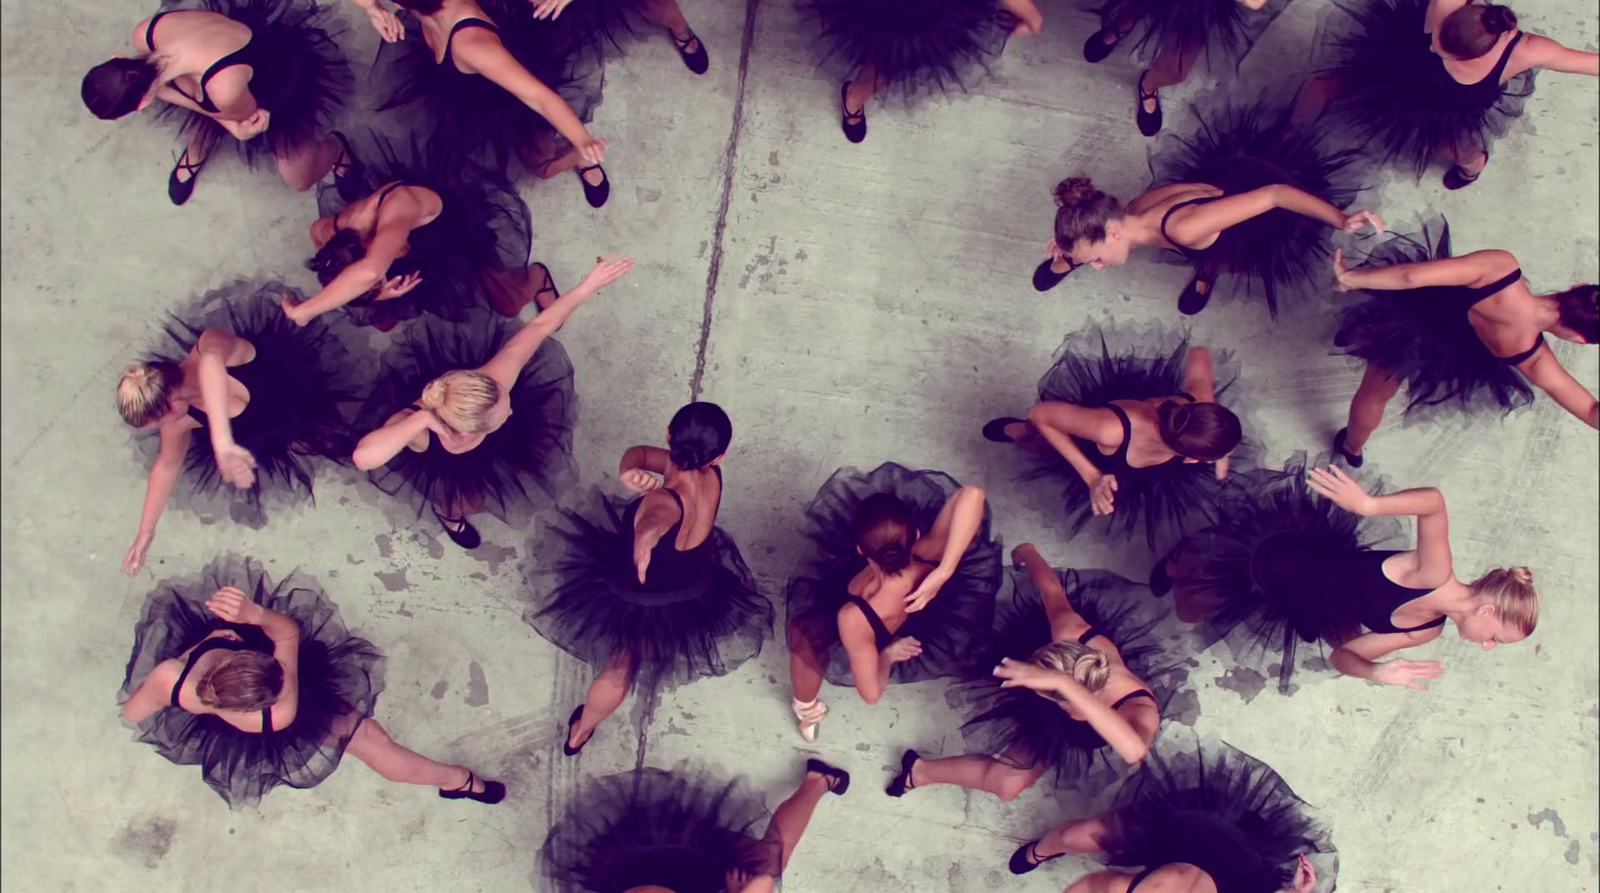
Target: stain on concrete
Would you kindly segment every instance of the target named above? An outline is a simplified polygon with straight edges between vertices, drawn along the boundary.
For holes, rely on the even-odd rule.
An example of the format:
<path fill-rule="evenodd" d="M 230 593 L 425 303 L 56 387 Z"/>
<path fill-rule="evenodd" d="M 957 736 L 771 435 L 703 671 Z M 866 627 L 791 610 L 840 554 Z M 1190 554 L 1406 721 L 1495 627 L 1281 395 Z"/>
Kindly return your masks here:
<path fill-rule="evenodd" d="M 405 607 L 405 603 L 402 603 L 400 607 L 396 611 L 397 615 L 409 618 L 414 617 L 414 613 Z"/>
<path fill-rule="evenodd" d="M 380 534 L 375 537 L 375 542 L 381 556 L 385 558 L 389 558 L 393 556 L 392 539 L 388 534 Z"/>
<path fill-rule="evenodd" d="M 1568 846 L 1564 854 L 1565 860 L 1570 864 L 1577 865 L 1580 855 L 1580 844 L 1576 841 L 1571 841 Z"/>
<path fill-rule="evenodd" d="M 780 166 L 779 152 L 775 150 L 769 153 L 768 164 L 774 166 Z"/>
<path fill-rule="evenodd" d="M 706 240 L 701 240 L 699 244 L 697 255 L 697 259 L 704 258 L 709 246 L 709 242 Z"/>
<path fill-rule="evenodd" d="M 475 707 L 484 706 L 489 703 L 488 685 L 484 673 L 480 664 L 474 661 L 469 666 L 469 686 L 465 701 L 467 705 Z"/>
<path fill-rule="evenodd" d="M 396 571 L 387 573 L 380 571 L 374 574 L 384 586 L 387 591 L 396 592 L 408 590 L 411 586 L 406 577 L 406 569 L 402 568 Z"/>
<path fill-rule="evenodd" d="M 669 717 L 666 722 L 665 728 L 663 734 L 669 736 L 688 736 L 689 732 L 683 728 L 677 725 L 674 719 Z"/>
<path fill-rule="evenodd" d="M 804 248 L 801 248 L 796 251 L 795 258 L 796 261 L 802 261 L 807 259 L 809 255 Z"/>
<path fill-rule="evenodd" d="M 352 553 L 347 553 L 347 563 L 353 566 L 364 563 L 364 561 L 357 559 Z"/>
<path fill-rule="evenodd" d="M 431 558 L 435 560 L 441 559 L 444 554 L 444 549 L 441 543 L 437 537 L 425 537 L 423 545 Z"/>
<path fill-rule="evenodd" d="M 119 832 L 113 842 L 117 850 L 127 857 L 141 860 L 147 868 L 156 868 L 160 862 L 170 851 L 176 829 L 175 823 L 164 818 L 153 817 L 133 820 Z"/>
<path fill-rule="evenodd" d="M 776 236 L 770 236 L 767 242 L 764 253 L 755 255 L 745 268 L 744 273 L 738 283 L 740 290 L 746 289 L 759 268 L 767 266 L 772 263 L 772 256 L 775 252 Z"/>
<path fill-rule="evenodd" d="M 1554 808 L 1547 808 L 1538 813 L 1529 813 L 1527 817 L 1528 822 L 1535 828 L 1540 828 L 1546 820 L 1551 823 L 1551 829 L 1557 837 L 1567 838 L 1566 825 Z"/>
<path fill-rule="evenodd" d="M 1192 727 L 1201 714 L 1201 709 L 1198 693 L 1192 689 L 1185 689 L 1176 693 L 1170 700 L 1163 714 L 1163 718 L 1183 725 Z"/>
<path fill-rule="evenodd" d="M 441 680 L 431 689 L 431 694 L 434 699 L 441 699 L 448 690 L 449 686 L 448 681 Z"/>
<path fill-rule="evenodd" d="M 662 194 L 661 190 L 639 187 L 635 187 L 636 196 L 641 203 L 652 203 L 657 201 L 661 198 Z"/>
<path fill-rule="evenodd" d="M 488 563 L 490 574 L 498 571 L 501 564 L 507 560 L 514 560 L 518 554 L 517 549 L 498 545 L 486 542 L 469 553 L 473 558 Z"/>
<path fill-rule="evenodd" d="M 468 575 L 471 579 L 482 581 L 486 581 L 488 578 L 487 574 L 480 572 L 473 572 Z"/>
<path fill-rule="evenodd" d="M 871 749 L 871 745 L 867 743 L 857 743 L 855 746 L 855 750 L 862 752 L 869 752 Z"/>
<path fill-rule="evenodd" d="M 1251 702 L 1265 689 L 1266 677 L 1259 672 L 1248 667 L 1234 666 L 1225 671 L 1223 675 L 1213 678 L 1217 687 L 1237 694 L 1247 703 Z"/>

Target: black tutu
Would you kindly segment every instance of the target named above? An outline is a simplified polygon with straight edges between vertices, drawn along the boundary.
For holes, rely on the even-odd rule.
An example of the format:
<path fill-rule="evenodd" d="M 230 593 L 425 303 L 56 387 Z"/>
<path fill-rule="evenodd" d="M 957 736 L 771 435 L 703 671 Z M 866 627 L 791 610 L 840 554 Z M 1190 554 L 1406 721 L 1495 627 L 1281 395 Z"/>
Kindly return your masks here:
<path fill-rule="evenodd" d="M 1496 88 L 1484 84 L 1480 90 L 1454 81 L 1432 50 L 1423 25 L 1430 0 L 1341 0 L 1327 9 L 1315 39 L 1322 56 L 1317 76 L 1332 91 L 1327 111 L 1335 117 L 1329 125 L 1348 131 L 1352 142 L 1383 162 L 1409 169 L 1420 179 L 1429 166 L 1457 149 L 1468 155 L 1488 151 L 1496 139 L 1504 134 L 1534 91 L 1534 70 L 1523 72 Z"/>
<path fill-rule="evenodd" d="M 681 766 L 671 771 L 644 768 L 594 779 L 584 785 L 568 810 L 551 829 L 540 851 L 540 869 L 556 893 L 622 893 L 642 886 L 662 886 L 676 893 L 723 893 L 726 872 L 735 868 L 751 875 L 778 875 L 781 856 L 779 841 L 763 839 L 769 814 L 761 797 L 739 780 L 723 781 L 705 770 Z"/>
<path fill-rule="evenodd" d="M 1104 861 L 1116 867 L 1134 869 L 1187 863 L 1209 873 L 1219 893 L 1278 893 L 1292 884 L 1300 855 L 1333 851 L 1328 833 L 1309 815 L 1309 807 L 1270 766 L 1222 742 L 1208 741 L 1196 746 L 1153 748 L 1137 774 L 1118 792 L 1101 845 Z"/>
<path fill-rule="evenodd" d="M 1237 659 L 1270 673 L 1269 660 L 1278 662 L 1279 691 L 1288 692 L 1299 641 L 1311 642 L 1344 634 L 1344 625 L 1329 622 L 1330 607 L 1307 604 L 1315 599 L 1279 597 L 1263 579 L 1260 557 L 1266 541 L 1287 533 L 1327 551 L 1371 550 L 1400 542 L 1401 524 L 1394 518 L 1364 518 L 1347 511 L 1309 490 L 1304 455 L 1293 457 L 1283 471 L 1260 469 L 1242 474 L 1223 495 L 1215 525 L 1188 538 L 1173 554 L 1173 593 L 1180 619 L 1199 625 L 1206 647 L 1227 638 Z"/>
<path fill-rule="evenodd" d="M 1196 106 L 1191 110 L 1200 126 L 1190 138 L 1164 133 L 1150 155 L 1151 189 L 1178 183 L 1206 183 L 1233 195 L 1276 183 L 1294 186 L 1345 210 L 1363 189 L 1363 172 L 1356 166 L 1354 150 L 1333 149 L 1322 131 L 1312 124 L 1294 123 L 1288 105 L 1265 99 L 1246 104 L 1222 96 L 1213 108 Z M 1251 297 L 1264 300 L 1274 317 L 1285 300 L 1310 300 L 1321 296 L 1332 283 L 1330 242 L 1336 230 L 1323 221 L 1284 209 L 1275 209 L 1224 230 L 1210 248 L 1183 250 L 1180 262 L 1213 269 L 1220 275 L 1212 289 L 1214 298 Z"/>
<path fill-rule="evenodd" d="M 291 503 L 312 497 L 314 480 L 313 455 L 344 465 L 353 449 L 351 425 L 360 397 L 361 373 L 373 364 L 356 353 L 335 327 L 317 319 L 302 328 L 285 318 L 280 305 L 284 291 L 293 291 L 280 283 L 239 280 L 207 293 L 192 307 L 173 316 L 166 329 L 167 348 L 151 353 L 148 360 L 181 363 L 206 328 L 221 328 L 252 343 L 257 353 L 249 363 L 227 369 L 230 376 L 244 384 L 250 396 L 245 410 L 229 421 L 234 441 L 254 455 L 256 482 L 249 490 L 236 490 L 221 477 L 207 428 L 193 430 L 185 463 L 191 484 L 187 492 L 173 492 L 200 513 L 227 513 L 237 521 L 257 527 L 265 523 L 264 495 L 272 502 Z M 150 437 L 142 451 L 153 461 L 159 439 Z"/>
<path fill-rule="evenodd" d="M 1003 49 L 1012 26 L 995 0 L 796 0 L 801 11 L 818 33 L 817 52 L 831 80 L 854 79 L 866 66 L 875 69 L 884 87 L 879 94 L 907 97 L 969 89 L 985 77 Z"/>
<path fill-rule="evenodd" d="M 414 141 L 402 150 L 383 138 L 375 138 L 372 152 L 364 153 L 354 176 L 318 189 L 319 215 L 332 218 L 349 203 L 365 197 L 392 183 L 423 186 L 438 194 L 444 207 L 433 221 L 410 232 L 408 252 L 389 265 L 388 277 L 421 273 L 420 285 L 402 297 L 379 302 L 366 297 L 343 306 L 357 324 L 390 326 L 426 313 L 456 322 L 467 321 L 472 310 L 485 304 L 517 307 L 528 284 L 528 260 L 531 249 L 531 219 L 528 207 L 504 175 L 469 160 L 451 157 L 434 143 L 423 146 Z"/>
<path fill-rule="evenodd" d="M 801 635 L 813 656 L 827 665 L 815 667 L 835 685 L 854 685 L 847 655 L 840 642 L 837 614 L 847 603 L 849 581 L 867 565 L 857 548 L 852 519 L 859 504 L 874 493 L 891 493 L 910 506 L 920 532 L 930 529 L 947 499 L 959 489 L 960 483 L 943 472 L 912 470 L 894 463 L 886 463 L 869 472 L 843 467 L 833 474 L 806 508 L 809 544 L 799 570 L 788 582 L 787 614 L 792 633 Z M 892 665 L 890 683 L 915 682 L 944 677 L 965 677 L 989 672 L 991 665 L 984 664 L 1003 572 L 1001 540 L 992 536 L 987 507 L 984 521 L 950 580 L 924 610 L 911 614 L 895 635 L 917 637 L 923 649 L 919 657 Z"/>
<path fill-rule="evenodd" d="M 1185 58 L 1203 59 L 1209 70 L 1219 73 L 1236 68 L 1265 30 L 1288 4 L 1289 0 L 1272 0 L 1261 10 L 1251 10 L 1237 0 L 1090 0 L 1086 5 L 1101 18 L 1101 28 L 1126 33 L 1116 44 L 1137 56 L 1152 60 L 1159 52 L 1181 52 Z"/>
<path fill-rule="evenodd" d="M 249 163 L 303 151 L 328 133 L 354 90 L 354 80 L 349 61 L 335 40 L 342 32 L 331 25 L 329 9 L 311 0 L 168 0 L 165 9 L 197 9 L 221 14 L 251 28 L 251 74 L 249 90 L 260 107 L 270 112 L 269 128 L 253 139 L 236 142 L 240 155 Z M 185 134 L 204 133 L 207 140 L 232 137 L 227 130 L 207 115 L 164 102 L 157 117 L 177 121 Z"/>
<path fill-rule="evenodd" d="M 317 786 L 335 771 L 345 748 L 361 722 L 372 715 L 381 689 L 382 654 L 370 641 L 349 634 L 335 606 L 311 580 L 294 573 L 274 585 L 254 559 L 226 556 L 214 560 L 198 578 L 165 581 L 148 596 L 139 622 L 121 696 L 124 702 L 158 663 L 179 656 L 217 630 L 232 630 L 254 649 L 270 655 L 274 646 L 259 626 L 226 623 L 206 609 L 205 602 L 223 585 L 241 589 L 257 604 L 288 616 L 300 626 L 298 709 L 290 726 L 268 733 L 246 733 L 214 715 L 195 715 L 179 708 L 164 707 L 139 725 L 138 741 L 150 744 L 174 764 L 201 766 L 206 782 L 233 807 L 256 804 L 264 793 L 279 785 L 303 789 Z"/>
<path fill-rule="evenodd" d="M 1404 290 L 1364 292 L 1365 300 L 1342 309 L 1335 344 L 1346 354 L 1360 357 L 1393 378 L 1404 380 L 1408 391 L 1407 418 L 1429 418 L 1443 411 L 1504 414 L 1532 403 L 1535 394 L 1519 372 L 1492 354 L 1470 323 L 1459 299 L 1451 300 L 1465 289 L 1442 286 Z M 1448 226 L 1442 219 L 1432 232 L 1425 230 L 1416 239 L 1399 237 L 1386 241 L 1369 256 L 1373 266 L 1441 260 L 1452 256 Z"/>
<path fill-rule="evenodd" d="M 660 579 L 653 573 L 648 587 L 639 583 L 633 557 L 633 514 L 596 493 L 604 515 L 598 524 L 567 508 L 530 549 L 539 565 L 526 621 L 544 638 L 599 670 L 615 659 L 628 658 L 637 684 L 649 691 L 707 676 L 723 676 L 758 654 L 771 629 L 774 611 L 769 600 L 761 594 L 732 537 L 717 526 L 704 546 L 704 562 L 680 579 Z"/>
<path fill-rule="evenodd" d="M 1118 778 L 1124 766 L 1097 735 L 1084 736 L 1086 724 L 1073 720 L 1055 703 L 1027 689 L 1001 687 L 998 679 L 988 677 L 960 685 L 946 697 L 970 716 L 961 729 L 968 751 L 991 756 L 1024 771 L 1053 766 L 1057 786 L 1091 794 L 1107 788 Z M 1187 674 L 1163 646 L 1156 629 L 1170 607 L 1153 596 L 1148 587 L 1105 570 L 1057 571 L 1074 610 L 1116 645 L 1128 670 L 1146 682 L 1163 714 L 1177 691 L 1187 682 Z M 996 666 L 1003 657 L 1026 662 L 1037 649 L 1052 642 L 1050 622 L 1039 592 L 1026 570 L 1013 570 L 1011 596 L 1001 602 L 996 611 L 996 640 L 988 662 Z"/>
<path fill-rule="evenodd" d="M 632 43 L 663 30 L 662 26 L 650 21 L 643 13 L 648 0 L 577 0 L 564 10 L 554 22 L 564 51 L 578 50 L 594 54 L 594 58 L 602 58 L 619 53 Z"/>
<path fill-rule="evenodd" d="M 572 454 L 572 432 L 579 414 L 572 367 L 562 344 L 548 337 L 521 371 L 509 394 L 512 413 L 502 427 L 486 436 L 475 449 L 459 454 L 448 453 L 431 433 L 426 451 L 403 449 L 384 466 L 369 472 L 369 478 L 382 492 L 414 502 L 419 516 L 434 505 L 448 512 L 487 512 L 515 527 L 547 503 L 540 492 L 554 498 L 575 480 L 576 470 Z M 427 320 L 410 327 L 385 355 L 389 365 L 360 414 L 357 430 L 366 433 L 383 426 L 394 413 L 414 405 L 429 382 L 447 371 L 479 368 L 491 358 L 521 324 L 490 318 L 485 314 L 463 325 Z"/>
<path fill-rule="evenodd" d="M 381 100 L 380 110 L 389 111 L 417 103 L 428 120 L 425 128 L 450 156 L 483 159 L 502 172 L 516 160 L 535 175 L 571 147 L 545 118 L 488 78 L 437 63 L 422 34 L 420 23 L 410 11 L 399 11 L 407 34 L 402 42 L 381 44 L 373 74 Z M 568 103 L 581 121 L 588 122 L 602 95 L 603 72 L 597 60 L 589 60 L 580 47 L 563 38 L 561 29 L 554 23 L 533 18 L 534 5 L 526 0 L 483 0 L 479 4 L 492 19 L 507 51 L 530 73 Z"/>
<path fill-rule="evenodd" d="M 1099 469 L 1118 475 L 1113 514 L 1095 517 L 1087 487 L 1077 471 L 1055 450 L 1042 446 L 1035 466 L 1023 475 L 1026 480 L 1052 479 L 1064 485 L 1059 504 L 1066 509 L 1069 531 L 1073 536 L 1091 525 L 1109 538 L 1132 539 L 1142 535 L 1153 551 L 1168 548 L 1189 531 L 1203 527 L 1215 517 L 1216 502 L 1223 487 L 1212 463 L 1186 463 L 1179 457 L 1159 465 L 1123 470 L 1093 442 L 1074 438 L 1078 446 Z M 1061 401 L 1088 407 L 1105 407 L 1115 400 L 1138 400 L 1177 395 L 1183 392 L 1185 359 L 1189 348 L 1188 334 L 1159 330 L 1126 334 L 1091 326 L 1066 338 L 1051 369 L 1039 380 L 1038 391 L 1040 401 Z M 1226 369 L 1227 355 L 1213 351 L 1218 381 L 1215 391 L 1219 402 L 1239 413 L 1236 381 Z M 1245 438 L 1230 458 L 1230 470 L 1249 465 L 1255 450 L 1249 439 L 1251 429 L 1246 423 Z"/>

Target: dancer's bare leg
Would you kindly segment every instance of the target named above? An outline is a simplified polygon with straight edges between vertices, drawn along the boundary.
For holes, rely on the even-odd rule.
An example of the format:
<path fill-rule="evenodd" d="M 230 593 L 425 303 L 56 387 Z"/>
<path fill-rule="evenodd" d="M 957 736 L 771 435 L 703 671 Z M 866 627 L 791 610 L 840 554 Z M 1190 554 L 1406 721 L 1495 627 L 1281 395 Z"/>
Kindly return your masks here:
<path fill-rule="evenodd" d="M 596 677 L 589 688 L 580 718 L 573 726 L 567 744 L 574 748 L 580 747 L 587 742 L 599 724 L 611 715 L 620 707 L 632 685 L 635 667 L 627 657 L 618 655 L 614 657 Z"/>
<path fill-rule="evenodd" d="M 1391 377 L 1370 363 L 1365 370 L 1361 382 L 1352 398 L 1348 416 L 1347 431 L 1344 449 L 1353 454 L 1360 454 L 1371 435 L 1380 426 L 1387 405 L 1398 392 L 1402 381 Z"/>
<path fill-rule="evenodd" d="M 387 780 L 399 783 L 433 786 L 445 790 L 463 790 L 470 776 L 474 779 L 471 792 L 482 793 L 485 789 L 483 779 L 477 779 L 466 767 L 441 763 L 422 756 L 396 743 L 376 720 L 368 718 L 361 722 L 346 748 L 346 753 L 363 761 Z"/>

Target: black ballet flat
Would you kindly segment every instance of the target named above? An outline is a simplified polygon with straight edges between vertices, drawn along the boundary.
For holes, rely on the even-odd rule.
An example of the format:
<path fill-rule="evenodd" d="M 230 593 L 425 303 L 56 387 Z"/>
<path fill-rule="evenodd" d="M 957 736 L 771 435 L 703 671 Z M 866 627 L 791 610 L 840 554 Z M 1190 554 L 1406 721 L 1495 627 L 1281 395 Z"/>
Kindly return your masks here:
<path fill-rule="evenodd" d="M 842 796 L 848 790 L 850 782 L 850 776 L 847 771 L 837 768 L 819 759 L 812 758 L 807 760 L 806 767 L 807 772 L 815 772 L 829 779 L 829 789 L 831 793 Z"/>
<path fill-rule="evenodd" d="M 193 192 L 198 175 L 209 159 L 209 155 L 197 163 L 189 161 L 189 148 L 185 149 L 178 159 L 170 175 L 167 190 L 169 198 L 174 205 L 181 206 L 189 199 Z M 178 180 L 179 171 L 188 171 L 189 177 L 186 181 Z"/>
<path fill-rule="evenodd" d="M 338 131 L 332 131 L 332 135 L 341 143 L 341 153 L 331 167 L 336 190 L 341 197 L 346 197 L 356 182 L 360 167 L 356 156 L 345 135 Z"/>
<path fill-rule="evenodd" d="M 581 166 L 576 169 L 586 200 L 591 207 L 598 209 L 606 203 L 610 193 L 610 184 L 603 167 L 599 164 L 585 166 Z M 599 170 L 603 176 L 600 184 L 591 184 L 582 176 L 590 170 Z"/>
<path fill-rule="evenodd" d="M 1154 595 L 1163 596 L 1170 592 L 1174 581 L 1168 570 L 1169 557 L 1158 562 L 1151 572 L 1149 579 L 1149 587 Z"/>
<path fill-rule="evenodd" d="M 1009 868 L 1012 873 L 1018 875 L 1029 873 L 1043 864 L 1061 857 L 1065 853 L 1047 857 L 1038 857 L 1036 850 L 1037 844 L 1042 841 L 1034 840 L 1016 849 L 1009 860 Z"/>
<path fill-rule="evenodd" d="M 1146 92 L 1142 85 L 1149 70 L 1145 70 L 1140 76 L 1136 83 L 1136 121 L 1141 134 L 1147 137 L 1152 137 L 1159 133 L 1163 124 L 1163 113 L 1159 98 L 1158 91 Z M 1153 98 L 1156 102 L 1156 109 L 1152 112 L 1146 112 L 1143 102 Z"/>
<path fill-rule="evenodd" d="M 680 40 L 674 36 L 674 40 L 681 58 L 688 69 L 696 75 L 702 75 L 706 73 L 709 67 L 709 58 L 704 44 L 691 29 L 688 37 Z M 692 52 L 687 51 L 688 44 L 699 42 L 699 48 Z"/>
<path fill-rule="evenodd" d="M 1025 419 L 1010 417 L 1001 417 L 990 420 L 983 426 L 982 433 L 986 440 L 998 443 L 1014 443 L 1016 439 L 1005 434 L 1005 428 L 1010 424 L 1016 423 L 1027 424 Z"/>
<path fill-rule="evenodd" d="M 914 749 L 907 749 L 902 757 L 900 773 L 893 779 L 886 789 L 886 795 L 898 798 L 914 788 L 912 781 L 913 768 L 920 756 Z"/>
<path fill-rule="evenodd" d="M 847 109 L 848 91 L 851 81 L 845 81 L 841 87 L 841 127 L 848 140 L 853 143 L 860 143 L 865 139 L 867 132 L 865 109 L 864 104 L 860 111 L 852 113 Z"/>
<path fill-rule="evenodd" d="M 1178 308 L 1183 315 L 1194 315 L 1199 313 L 1207 306 L 1215 287 L 1215 282 L 1198 272 L 1179 297 Z M 1203 283 L 1207 286 L 1202 292 L 1199 287 Z"/>
<path fill-rule="evenodd" d="M 484 780 L 484 790 L 480 792 L 474 792 L 470 789 L 477 780 L 476 776 L 469 769 L 469 778 L 463 787 L 448 791 L 441 789 L 438 794 L 442 799 L 452 800 L 467 799 L 486 804 L 492 805 L 501 802 L 506 794 L 506 788 L 504 784 L 497 781 Z"/>
<path fill-rule="evenodd" d="M 1333 444 L 1334 451 L 1339 454 L 1352 469 L 1359 469 L 1364 463 L 1364 455 L 1360 453 L 1351 453 L 1345 449 L 1345 444 L 1348 434 L 1348 427 L 1339 430 L 1334 437 Z"/>
<path fill-rule="evenodd" d="M 581 718 L 584 706 L 580 705 L 571 713 L 567 726 L 567 735 L 563 742 L 563 753 L 567 756 L 577 756 L 593 737 L 593 731 L 582 744 L 575 748 L 570 745 L 572 734 L 572 729 Z"/>
<path fill-rule="evenodd" d="M 1069 267 L 1065 272 L 1057 273 L 1052 268 L 1054 258 L 1048 258 L 1034 270 L 1032 277 L 1032 283 L 1037 292 L 1045 292 L 1053 288 L 1074 271 L 1078 265 L 1069 262 Z"/>
<path fill-rule="evenodd" d="M 1468 176 L 1460 165 L 1453 165 L 1445 174 L 1443 178 L 1443 185 L 1449 190 L 1459 190 L 1475 183 L 1481 174 Z"/>
<path fill-rule="evenodd" d="M 1108 57 L 1114 50 L 1120 39 L 1108 42 L 1105 38 L 1114 35 L 1110 28 L 1102 28 L 1087 39 L 1083 47 L 1083 58 L 1090 63 L 1099 63 Z"/>
<path fill-rule="evenodd" d="M 463 518 L 447 518 L 436 511 L 433 512 L 444 530 L 452 541 L 463 548 L 469 550 L 477 548 L 481 543 L 481 537 L 477 529 Z"/>

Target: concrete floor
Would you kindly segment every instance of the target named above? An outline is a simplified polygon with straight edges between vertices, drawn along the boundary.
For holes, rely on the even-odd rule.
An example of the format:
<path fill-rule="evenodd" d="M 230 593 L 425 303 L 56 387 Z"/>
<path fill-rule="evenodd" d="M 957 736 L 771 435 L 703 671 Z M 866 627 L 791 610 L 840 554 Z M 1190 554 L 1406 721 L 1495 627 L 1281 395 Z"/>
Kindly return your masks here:
<path fill-rule="evenodd" d="M 850 796 L 824 802 L 784 883 L 791 893 L 1061 890 L 1086 867 L 1067 859 L 1020 880 L 1003 868 L 1011 849 L 1064 817 L 1038 790 L 1011 804 L 941 788 L 897 802 L 878 793 L 903 747 L 954 753 L 958 724 L 937 683 L 897 688 L 874 709 L 838 689 L 815 749 L 793 732 L 781 641 L 733 675 L 680 689 L 647 714 L 631 702 L 576 761 L 559 755 L 562 723 L 591 674 L 523 626 L 518 588 L 528 535 L 487 520 L 483 548 L 463 554 L 427 523 L 402 519 L 351 472 L 322 474 L 318 505 L 256 531 L 169 512 L 138 580 L 117 574 L 140 510 L 145 466 L 110 403 L 117 372 L 152 342 L 163 312 L 236 275 L 281 275 L 302 286 L 312 201 L 230 161 L 208 168 L 190 205 L 173 209 L 161 190 L 174 151 L 165 132 L 144 122 L 100 123 L 77 100 L 82 71 L 114 51 L 149 6 L 133 0 L 4 1 L 3 578 L 3 870 L 6 890 L 540 890 L 535 856 L 549 822 L 586 777 L 693 756 L 748 775 L 775 805 L 813 750 L 857 773 Z M 1145 185 L 1145 147 L 1131 123 L 1131 62 L 1084 65 L 1078 49 L 1093 23 L 1064 2 L 1045 3 L 1049 32 L 1009 47 L 999 74 L 974 96 L 908 113 L 872 107 L 868 142 L 849 146 L 837 130 L 837 85 L 813 75 L 802 29 L 784 0 L 681 0 L 714 59 L 705 79 L 684 72 L 664 36 L 612 66 L 593 130 L 611 142 L 612 203 L 591 213 L 568 178 L 526 187 L 537 217 L 536 252 L 570 286 L 598 253 L 625 251 L 640 265 L 562 331 L 585 403 L 576 441 L 585 483 L 605 487 L 625 446 L 658 438 L 673 408 L 695 395 L 723 403 L 737 424 L 722 520 L 776 600 L 799 547 L 799 509 L 835 467 L 895 460 L 987 485 L 1006 542 L 1035 541 L 1056 562 L 1145 574 L 1149 555 L 1066 538 L 1017 481 L 1015 456 L 977 437 L 985 418 L 1023 409 L 1061 336 L 1089 320 L 1170 321 L 1185 271 L 1147 261 L 1072 279 L 1045 298 L 1027 284 L 1051 221 L 1050 185 L 1081 170 L 1124 197 Z M 1449 670 L 1428 694 L 1305 673 L 1292 699 L 1224 672 L 1216 654 L 1199 654 L 1200 727 L 1268 761 L 1333 823 L 1344 891 L 1595 891 L 1597 868 L 1597 437 L 1544 399 L 1506 422 L 1383 428 L 1369 452 L 1397 485 L 1439 485 L 1449 494 L 1460 573 L 1520 562 L 1536 568 L 1547 607 L 1532 642 L 1484 654 L 1450 635 L 1424 650 Z M 114 705 L 138 608 L 156 580 L 194 570 L 219 551 L 244 550 L 280 574 L 299 565 L 330 588 L 350 626 L 386 649 L 390 662 L 377 716 L 408 746 L 507 781 L 514 795 L 500 808 L 442 803 L 431 791 L 388 784 L 354 760 L 314 791 L 277 790 L 256 810 L 229 811 L 198 776 L 133 742 Z M 1459 249 L 1511 248 L 1538 288 L 1596 279 L 1597 242 L 1596 82 L 1549 75 L 1478 186 L 1448 194 L 1436 182 L 1390 184 L 1371 199 L 1399 226 L 1430 207 L 1449 214 Z M 1326 351 L 1326 313 L 1271 322 L 1256 307 L 1217 306 L 1194 320 L 1195 339 L 1242 355 L 1271 460 L 1326 447 L 1360 370 Z M 1297 0 L 1256 48 L 1245 73 L 1268 79 L 1307 50 L 1323 0 Z M 1593 49 L 1597 19 L 1583 4 L 1526 5 L 1526 27 Z M 1556 351 L 1592 390 L 1597 378 L 1596 350 L 1560 344 Z M 351 50 L 364 67 L 375 38 L 349 8 Z M 1168 119 L 1181 127 L 1192 87 L 1166 95 Z"/>

